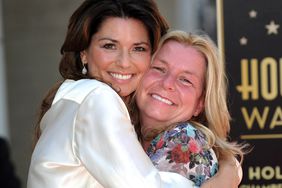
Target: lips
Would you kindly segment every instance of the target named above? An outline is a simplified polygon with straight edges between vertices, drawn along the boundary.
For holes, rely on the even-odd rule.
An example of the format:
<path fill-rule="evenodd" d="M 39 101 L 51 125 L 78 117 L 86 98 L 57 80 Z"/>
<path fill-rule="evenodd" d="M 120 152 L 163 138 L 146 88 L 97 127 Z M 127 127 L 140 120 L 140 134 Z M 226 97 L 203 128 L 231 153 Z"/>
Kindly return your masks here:
<path fill-rule="evenodd" d="M 133 76 L 133 74 L 124 74 L 114 73 L 110 73 L 111 76 L 116 79 L 123 80 L 128 80 L 132 78 Z"/>
<path fill-rule="evenodd" d="M 171 101 L 165 98 L 161 97 L 162 96 L 155 94 L 150 95 L 153 96 L 151 97 L 159 101 L 168 105 L 172 105 L 175 104 Z"/>

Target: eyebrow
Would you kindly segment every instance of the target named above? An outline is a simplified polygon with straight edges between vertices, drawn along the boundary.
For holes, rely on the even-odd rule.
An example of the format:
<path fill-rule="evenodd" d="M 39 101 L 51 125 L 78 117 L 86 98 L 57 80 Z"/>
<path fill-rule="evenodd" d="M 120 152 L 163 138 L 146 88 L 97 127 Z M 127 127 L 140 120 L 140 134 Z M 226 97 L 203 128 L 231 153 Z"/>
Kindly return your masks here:
<path fill-rule="evenodd" d="M 97 40 L 99 41 L 108 40 L 114 43 L 118 43 L 120 41 L 110 38 L 104 37 Z M 150 43 L 141 41 L 142 42 L 137 42 L 133 44 L 136 45 L 143 45 L 141 44 L 145 45 L 150 46 Z"/>
<path fill-rule="evenodd" d="M 98 41 L 108 40 L 114 42 L 115 43 L 119 42 L 117 40 L 110 38 L 105 37 L 103 38 L 99 38 Z"/>
<path fill-rule="evenodd" d="M 193 72 L 188 70 L 184 70 L 183 73 L 196 76 L 197 77 L 198 77 L 197 74 L 196 74 Z M 160 62 L 167 65 L 170 64 L 168 62 L 162 59 L 159 59 Z"/>

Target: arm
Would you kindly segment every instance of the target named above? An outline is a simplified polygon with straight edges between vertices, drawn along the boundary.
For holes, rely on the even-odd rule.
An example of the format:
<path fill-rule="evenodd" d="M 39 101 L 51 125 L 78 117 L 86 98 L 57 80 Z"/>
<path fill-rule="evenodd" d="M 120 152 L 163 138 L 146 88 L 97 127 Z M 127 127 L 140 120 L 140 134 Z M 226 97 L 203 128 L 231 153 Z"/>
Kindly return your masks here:
<path fill-rule="evenodd" d="M 77 156 L 87 169 L 89 173 L 105 187 L 117 188 L 136 187 L 149 187 L 155 188 L 162 187 L 188 187 L 186 188 L 192 187 L 190 182 L 183 177 L 176 174 L 160 173 L 155 169 L 150 160 L 145 153 L 137 139 L 136 135 L 130 121 L 127 110 L 119 96 L 111 90 L 103 88 L 93 92 L 84 100 L 77 115 L 76 121 L 74 151 Z"/>
<path fill-rule="evenodd" d="M 224 188 L 228 187 L 233 188 L 237 188 L 239 185 L 242 179 L 242 168 L 238 161 L 234 158 L 232 158 L 228 159 L 219 161 L 219 170 L 216 175 L 209 180 L 200 187 L 203 188 Z"/>

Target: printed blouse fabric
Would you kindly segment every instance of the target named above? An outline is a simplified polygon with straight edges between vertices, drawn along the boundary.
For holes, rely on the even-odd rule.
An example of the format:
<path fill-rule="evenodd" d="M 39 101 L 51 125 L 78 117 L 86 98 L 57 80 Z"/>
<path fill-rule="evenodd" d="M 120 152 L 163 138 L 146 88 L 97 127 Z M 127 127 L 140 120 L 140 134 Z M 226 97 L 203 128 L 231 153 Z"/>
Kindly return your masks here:
<path fill-rule="evenodd" d="M 211 148 L 208 148 L 208 144 L 206 138 L 203 133 L 194 127 L 189 123 L 183 123 L 178 125 L 174 128 L 168 131 L 166 131 L 158 135 L 151 143 L 147 151 L 148 156 L 149 156 L 153 163 L 159 170 L 163 171 L 167 171 L 174 172 L 180 174 L 193 181 L 196 186 L 200 186 L 206 180 L 213 176 L 217 172 L 218 168 L 218 162 L 216 156 L 214 152 Z"/>

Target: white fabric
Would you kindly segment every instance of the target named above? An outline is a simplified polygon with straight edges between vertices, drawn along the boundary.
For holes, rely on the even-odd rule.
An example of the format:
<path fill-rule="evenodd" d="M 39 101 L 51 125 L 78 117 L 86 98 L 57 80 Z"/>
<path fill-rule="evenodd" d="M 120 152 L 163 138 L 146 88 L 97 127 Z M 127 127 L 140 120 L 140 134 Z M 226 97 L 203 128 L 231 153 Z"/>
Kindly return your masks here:
<path fill-rule="evenodd" d="M 161 187 L 168 188 L 187 188 L 192 187 L 193 183 L 182 176 L 178 174 L 166 172 L 158 172 L 145 153 L 137 139 L 133 126 L 131 125 L 129 115 L 125 105 L 120 97 L 107 85 L 95 80 L 85 80 L 76 81 L 70 80 L 65 81 L 59 89 L 53 102 L 52 106 L 42 119 L 41 124 L 42 134 L 33 153 L 30 165 L 27 188 L 98 188 L 102 187 L 109 188 L 157 188 Z"/>

